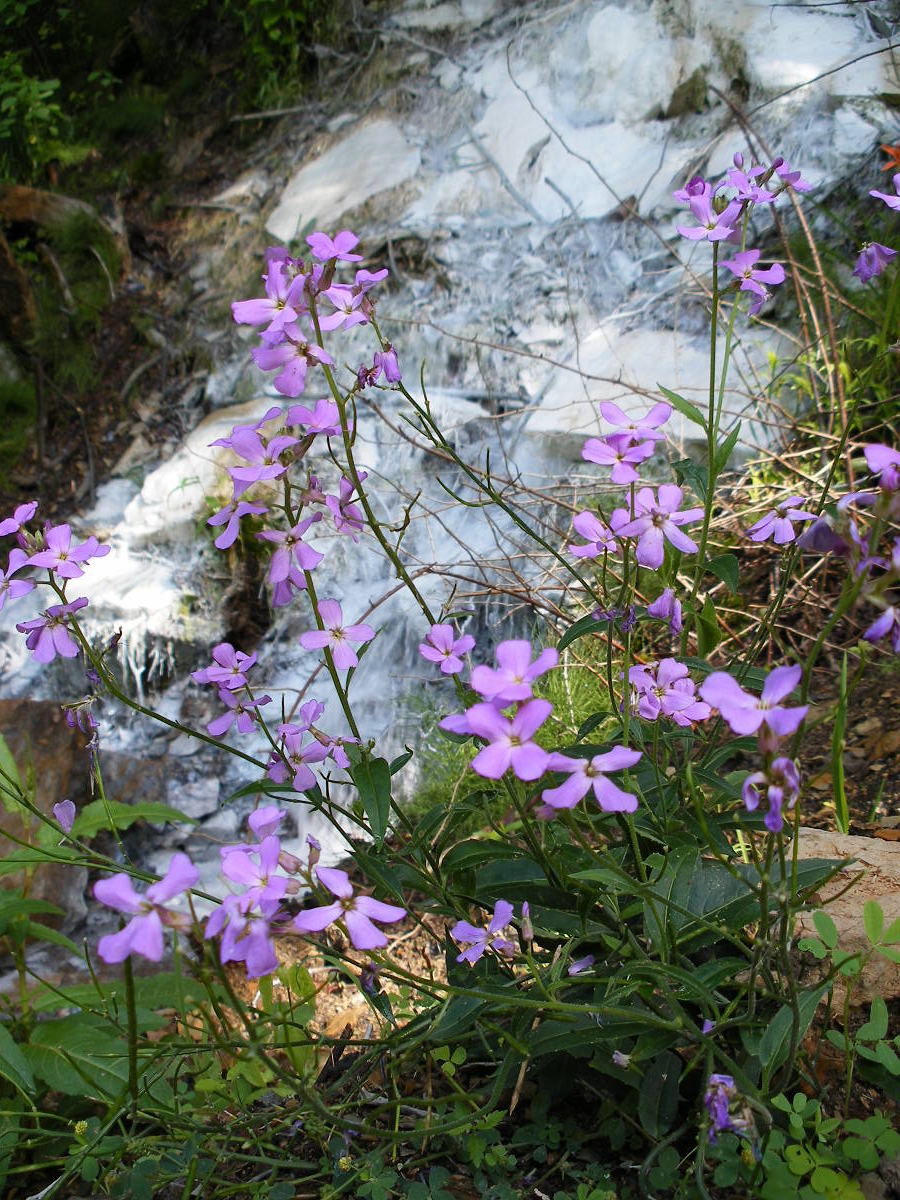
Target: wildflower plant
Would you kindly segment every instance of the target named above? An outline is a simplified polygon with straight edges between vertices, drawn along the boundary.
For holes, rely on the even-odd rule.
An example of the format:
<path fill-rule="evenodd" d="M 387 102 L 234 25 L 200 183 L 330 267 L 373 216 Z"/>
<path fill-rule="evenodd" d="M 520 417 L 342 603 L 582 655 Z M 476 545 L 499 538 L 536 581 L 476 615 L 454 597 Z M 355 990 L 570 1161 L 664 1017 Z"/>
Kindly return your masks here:
<path fill-rule="evenodd" d="M 0 600 L 20 608 L 36 592 L 51 602 L 17 626 L 36 662 L 82 657 L 94 690 L 82 704 L 101 788 L 102 732 L 90 710 L 93 694 L 106 694 L 243 760 L 259 803 L 243 840 L 223 846 L 216 894 L 199 891 L 199 871 L 183 852 L 141 892 L 122 840 L 116 861 L 87 847 L 89 814 L 58 805 L 50 823 L 55 852 L 96 872 L 92 896 L 123 919 L 95 948 L 103 964 L 125 964 L 127 1093 L 133 1122 L 180 1114 L 177 1089 L 160 1101 L 154 1088 L 181 1055 L 223 1114 L 231 1111 L 209 1059 L 225 1047 L 250 1096 L 274 1094 L 284 1129 L 297 1123 L 342 1180 L 352 1168 L 355 1138 L 399 1146 L 401 1122 L 410 1141 L 487 1137 L 527 1077 L 578 1100 L 609 1091 L 648 1180 L 676 1145 L 705 1196 L 709 1148 L 732 1134 L 747 1142 L 756 1186 L 773 1120 L 768 1099 L 804 1078 L 802 1041 L 831 978 L 802 978 L 794 951 L 796 917 L 843 864 L 796 856 L 804 784 L 798 758 L 816 665 L 829 632 L 857 605 L 864 606 L 867 641 L 898 650 L 898 451 L 886 444 L 866 445 L 864 490 L 791 495 L 744 529 L 743 539 L 792 568 L 802 556 L 834 555 L 845 575 L 844 588 L 803 661 L 759 667 L 784 594 L 775 597 L 757 635 L 730 652 L 721 643 L 713 590 L 740 573 L 711 552 L 717 487 L 740 431 L 724 429 L 723 399 L 737 322 L 755 316 L 787 276 L 783 266 L 747 244 L 752 209 L 809 186 L 783 159 L 759 165 L 739 157 L 721 182 L 693 179 L 677 193 L 693 219 L 678 232 L 711 260 L 710 390 L 706 412 L 669 390 L 641 416 L 604 402 L 597 415 L 614 431 L 585 442 L 584 459 L 610 476 L 594 505 L 574 516 L 572 538 L 548 549 L 569 574 L 558 624 L 542 637 L 505 637 L 493 649 L 426 598 L 392 528 L 377 517 L 355 438 L 355 413 L 371 389 L 390 389 L 406 402 L 408 421 L 491 503 L 525 526 L 521 511 L 480 466 L 464 461 L 443 433 L 426 398 L 407 388 L 397 351 L 380 330 L 375 306 L 385 269 L 367 270 L 354 232 L 312 233 L 305 258 L 277 246 L 267 250 L 262 296 L 234 302 L 233 317 L 259 334 L 252 358 L 286 400 L 216 443 L 231 453 L 232 499 L 208 520 L 225 552 L 251 517 L 274 605 L 295 605 L 305 627 L 298 643 L 327 674 L 331 689 L 285 713 L 266 691 L 258 654 L 224 641 L 191 677 L 223 710 L 200 732 L 130 700 L 110 667 L 114 647 L 89 638 L 77 581 L 106 548 L 91 538 L 77 545 L 68 526 L 37 526 L 38 508 L 24 504 L 0 524 L 10 547 Z M 320 530 L 377 545 L 421 612 L 418 647 L 423 670 L 454 691 L 440 728 L 465 746 L 469 764 L 460 794 L 410 822 L 393 784 L 408 755 L 389 761 L 359 725 L 350 699 L 353 674 L 380 631 L 358 596 L 320 597 L 317 581 L 326 552 L 309 543 Z M 372 1018 L 351 1077 L 322 1092 L 315 1056 L 336 1046 L 315 1024 L 315 992 L 285 950 L 298 944 L 356 980 Z M 208 1033 L 203 1049 L 143 1039 L 133 956 L 160 962 L 167 939 Z M 667 423 L 675 409 L 703 431 L 707 449 L 703 471 L 652 484 L 642 473 L 664 455 Z M 289 809 L 322 813 L 348 845 L 344 866 L 322 865 L 314 838 L 304 861 L 285 849 L 280 832 Z M 597 666 L 592 711 L 576 726 L 560 721 L 547 694 L 581 647 L 591 646 Z M 428 921 L 445 947 L 440 968 L 419 976 L 394 952 L 405 928 Z M 391 1064 L 442 1061 L 441 1084 L 411 1106 Z M 343 331 L 367 326 L 373 335 L 372 358 L 347 368 Z M 326 494 L 314 470 L 317 454 L 338 464 L 338 492 Z M 253 981 L 257 1003 L 248 1007 L 234 992 L 234 963 Z M 355 1081 L 388 1071 L 362 1107 Z M 104 795 L 99 802 L 116 837 L 124 817 Z M 486 815 L 483 831 L 472 837 L 470 815 L 477 803 Z M 20 805 L 28 802 L 7 770 L 4 789 Z"/>

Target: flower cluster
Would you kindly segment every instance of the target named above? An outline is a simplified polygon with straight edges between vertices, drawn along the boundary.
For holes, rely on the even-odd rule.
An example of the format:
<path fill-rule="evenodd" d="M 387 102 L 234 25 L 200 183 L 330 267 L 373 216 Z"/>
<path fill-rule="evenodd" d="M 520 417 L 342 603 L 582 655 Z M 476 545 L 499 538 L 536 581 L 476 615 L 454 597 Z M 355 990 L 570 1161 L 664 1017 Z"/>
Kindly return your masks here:
<path fill-rule="evenodd" d="M 882 273 L 897 255 L 898 251 L 877 242 L 867 242 L 862 246 L 852 273 L 863 283 L 867 283 Z M 891 210 L 900 212 L 900 173 L 895 173 L 892 178 L 894 194 L 887 193 L 874 189 L 870 190 L 869 195 L 881 201 Z"/>
<path fill-rule="evenodd" d="M 689 727 L 699 721 L 706 721 L 712 712 L 709 704 L 698 698 L 696 684 L 689 674 L 688 667 L 672 658 L 667 658 L 656 664 L 643 664 L 629 668 L 629 681 L 633 689 L 632 706 L 639 716 L 648 721 L 656 721 L 662 716 L 667 717 L 682 727 Z"/>

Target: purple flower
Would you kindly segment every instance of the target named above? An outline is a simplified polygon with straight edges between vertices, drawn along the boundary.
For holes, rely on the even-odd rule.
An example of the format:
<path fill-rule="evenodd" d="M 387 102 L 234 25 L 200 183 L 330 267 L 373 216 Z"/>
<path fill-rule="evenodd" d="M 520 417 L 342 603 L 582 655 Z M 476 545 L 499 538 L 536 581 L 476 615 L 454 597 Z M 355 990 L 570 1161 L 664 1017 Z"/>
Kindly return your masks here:
<path fill-rule="evenodd" d="M 712 185 L 700 176 L 694 176 L 684 187 L 673 192 L 673 197 L 684 203 L 688 203 L 693 199 L 699 196 L 712 196 Z"/>
<path fill-rule="evenodd" d="M 336 600 L 326 599 L 319 602 L 318 614 L 325 628 L 305 632 L 299 637 L 300 644 L 307 649 L 330 648 L 335 666 L 339 671 L 357 666 L 359 660 L 357 654 L 348 643 L 352 641 L 360 644 L 367 643 L 375 637 L 375 630 L 365 624 L 344 626 L 341 606 Z"/>
<path fill-rule="evenodd" d="M 568 976 L 574 976 L 588 969 L 594 964 L 595 956 L 591 954 L 585 956 L 571 962 L 567 969 Z"/>
<path fill-rule="evenodd" d="M 50 606 L 41 617 L 17 624 L 18 632 L 27 633 L 26 646 L 32 653 L 35 660 L 41 663 L 49 663 L 58 655 L 67 658 L 74 658 L 78 656 L 79 646 L 70 634 L 67 617 L 88 605 L 87 597 L 81 597 L 67 604 Z"/>
<path fill-rule="evenodd" d="M 431 627 L 425 643 L 420 644 L 418 648 L 420 654 L 429 661 L 440 665 L 441 672 L 446 675 L 457 674 L 465 668 L 461 655 L 466 653 L 474 647 L 475 639 L 470 635 L 463 635 L 457 638 L 453 627 L 448 624 L 436 624 Z"/>
<path fill-rule="evenodd" d="M 305 276 L 300 274 L 291 279 L 287 272 L 287 260 L 270 261 L 268 272 L 262 276 L 265 285 L 266 297 L 231 303 L 232 315 L 235 323 L 255 326 L 266 325 L 261 335 L 266 342 L 277 342 L 283 335 L 285 325 L 294 323 L 308 310 L 304 297 Z"/>
<path fill-rule="evenodd" d="M 735 224 L 741 215 L 742 206 L 740 202 L 735 200 L 728 203 L 721 212 L 716 212 L 713 194 L 704 191 L 689 197 L 688 204 L 692 214 L 698 222 L 697 226 L 677 226 L 678 233 L 691 240 L 708 240 L 712 242 L 734 238 L 736 234 Z"/>
<path fill-rule="evenodd" d="M 450 931 L 451 936 L 466 947 L 457 957 L 457 962 L 467 962 L 472 965 L 481 958 L 487 949 L 491 949 L 505 957 L 512 957 L 516 951 L 516 944 L 505 935 L 513 914 L 513 904 L 501 899 L 496 901 L 491 919 L 486 927 L 477 927 L 467 921 L 459 920 Z"/>
<path fill-rule="evenodd" d="M 340 919 L 344 922 L 352 945 L 357 949 L 372 949 L 385 946 L 389 938 L 372 923 L 391 923 L 401 920 L 406 914 L 406 909 L 384 903 L 364 895 L 355 895 L 347 873 L 339 869 L 316 866 L 315 871 L 321 884 L 337 898 L 334 903 L 302 911 L 293 921 L 293 927 L 300 932 L 319 932 Z"/>
<path fill-rule="evenodd" d="M 779 156 L 773 160 L 772 166 L 784 188 L 790 188 L 798 192 L 809 192 L 813 186 L 803 179 L 799 170 L 792 170 L 788 162 Z"/>
<path fill-rule="evenodd" d="M 349 230 L 342 230 L 336 234 L 333 239 L 324 233 L 319 231 L 313 233 L 305 239 L 314 257 L 321 261 L 333 260 L 348 262 L 362 261 L 363 255 L 349 253 L 359 244 L 359 238 Z"/>
<path fill-rule="evenodd" d="M 748 537 L 755 542 L 763 542 L 772 537 L 775 545 L 783 545 L 793 541 L 797 535 L 793 527 L 793 522 L 800 521 L 816 520 L 816 514 L 797 508 L 803 501 L 802 497 L 796 495 L 787 498 L 747 530 Z"/>
<path fill-rule="evenodd" d="M 45 528 L 43 536 L 44 548 L 31 556 L 30 565 L 34 567 L 44 567 L 66 579 L 79 577 L 84 574 L 79 563 L 87 562 L 91 557 L 100 557 L 109 553 L 110 547 L 99 543 L 95 537 L 91 536 L 84 542 L 72 547 L 72 533 L 68 524 Z"/>
<path fill-rule="evenodd" d="M 663 564 L 665 539 L 679 550 L 686 553 L 696 552 L 698 546 L 680 530 L 679 526 L 700 519 L 704 510 L 698 507 L 678 512 L 683 496 L 682 488 L 672 484 L 663 484 L 658 490 L 658 500 L 654 499 L 652 488 L 642 488 L 636 493 L 634 518 L 616 530 L 620 537 L 638 536 L 636 555 L 639 564 L 657 569 Z"/>
<path fill-rule="evenodd" d="M 254 905 L 263 902 L 280 902 L 287 890 L 289 882 L 287 878 L 277 874 L 281 849 L 279 837 L 271 834 L 262 839 L 258 846 L 222 847 L 221 852 L 221 873 L 229 880 L 245 889 L 245 894 L 251 895 Z"/>
<path fill-rule="evenodd" d="M 396 352 L 391 344 L 387 343 L 382 351 L 376 352 L 373 357 L 373 368 L 376 380 L 382 372 L 388 384 L 395 384 L 401 382 L 402 376 Z"/>
<path fill-rule="evenodd" d="M 665 588 L 659 598 L 647 607 L 647 614 L 655 618 L 668 621 L 671 632 L 675 634 L 679 633 L 683 627 L 682 618 L 682 607 L 671 588 Z"/>
<path fill-rule="evenodd" d="M 309 367 L 318 364 L 334 366 L 334 359 L 318 345 L 305 340 L 299 326 L 293 326 L 286 331 L 287 340 L 276 346 L 255 348 L 251 353 L 258 367 L 264 371 L 280 369 L 280 373 L 274 379 L 274 388 L 283 395 L 294 398 L 303 392 Z"/>
<path fill-rule="evenodd" d="M 339 493 L 337 497 L 331 495 L 325 496 L 325 503 L 332 515 L 336 530 L 341 533 L 347 533 L 355 543 L 358 539 L 357 534 L 362 530 L 364 520 L 362 510 L 351 500 L 356 486 L 351 480 L 342 476 L 339 483 Z M 361 472 L 358 477 L 361 485 L 368 476 L 366 472 Z"/>
<path fill-rule="evenodd" d="M 304 745 L 302 740 L 307 729 L 288 725 L 281 725 L 281 731 L 283 742 L 278 754 L 273 753 L 267 772 L 268 777 L 278 783 L 283 783 L 290 779 L 293 790 L 297 792 L 304 792 L 316 787 L 316 777 L 308 764 L 321 762 L 328 756 L 329 748 L 314 739 Z"/>
<path fill-rule="evenodd" d="M 233 691 L 245 686 L 247 682 L 247 672 L 256 664 L 257 654 L 248 655 L 236 649 L 228 642 L 216 645 L 212 651 L 213 662 L 209 667 L 192 672 L 191 678 L 199 684 L 215 683 L 219 686 Z"/>
<path fill-rule="evenodd" d="M 532 647 L 530 642 L 523 640 L 508 640 L 499 644 L 495 652 L 497 668 L 493 669 L 483 665 L 477 666 L 472 672 L 470 683 L 472 688 L 488 701 L 506 704 L 527 699 L 532 695 L 531 683 L 556 665 L 560 656 L 554 648 L 545 648 L 532 663 Z"/>
<path fill-rule="evenodd" d="M 286 418 L 288 425 L 305 425 L 309 433 L 322 435 L 327 437 L 340 435 L 341 429 L 340 412 L 337 405 L 332 399 L 322 398 L 317 400 L 312 410 L 302 405 L 294 405 L 288 411 Z"/>
<path fill-rule="evenodd" d="M 176 853 L 172 858 L 166 875 L 148 888 L 143 897 L 136 892 L 128 874 L 120 873 L 98 881 L 93 888 L 94 897 L 105 905 L 120 912 L 133 914 L 132 919 L 119 933 L 103 936 L 98 943 L 98 954 L 107 963 L 120 963 L 134 952 L 154 962 L 160 962 L 163 952 L 163 925 L 182 926 L 185 919 L 169 912 L 164 906 L 177 896 L 195 886 L 199 878 L 199 872 L 186 854 Z"/>
<path fill-rule="evenodd" d="M 869 470 L 880 475 L 880 486 L 889 491 L 897 490 L 900 486 L 900 451 L 883 444 L 869 444 L 864 447 L 864 453 Z"/>
<path fill-rule="evenodd" d="M 29 564 L 28 557 L 24 550 L 15 546 L 10 552 L 6 571 L 0 574 L 0 611 L 4 607 L 7 600 L 13 600 L 30 592 L 36 585 L 33 579 L 12 579 L 17 572 Z"/>
<path fill-rule="evenodd" d="M 896 195 L 887 194 L 876 190 L 870 190 L 869 195 L 881 200 L 890 208 L 896 211 L 900 211 L 900 172 L 893 175 L 892 180 Z"/>
<path fill-rule="evenodd" d="M 865 283 L 880 275 L 898 252 L 875 241 L 864 245 L 858 256 L 852 273 Z"/>
<path fill-rule="evenodd" d="M 342 327 L 348 329 L 356 325 L 368 322 L 368 317 L 361 307 L 363 296 L 344 284 L 335 284 L 322 293 L 334 307 L 335 312 L 319 317 L 319 325 L 322 330 L 331 331 Z"/>
<path fill-rule="evenodd" d="M 600 403 L 599 410 L 604 419 L 619 431 L 628 434 L 634 443 L 649 440 L 664 440 L 665 436 L 660 430 L 660 426 L 667 422 L 672 412 L 672 406 L 665 402 L 657 402 L 645 416 L 632 419 L 615 402 L 605 401 Z"/>
<path fill-rule="evenodd" d="M 613 1065 L 622 1069 L 628 1069 L 630 1065 L 631 1055 L 615 1050 L 611 1056 Z"/>
<path fill-rule="evenodd" d="M 733 157 L 734 167 L 727 172 L 726 176 L 716 187 L 716 192 L 726 189 L 734 189 L 737 199 L 750 201 L 754 203 L 772 203 L 775 199 L 775 195 L 754 181 L 766 172 L 766 168 L 761 165 L 756 165 L 745 172 L 743 155 L 738 153 Z"/>
<path fill-rule="evenodd" d="M 552 712 L 552 705 L 546 700 L 533 699 L 521 705 L 512 718 L 505 718 L 492 703 L 477 704 L 465 712 L 465 718 L 469 731 L 489 742 L 476 756 L 471 765 L 472 769 L 485 778 L 498 779 L 510 768 L 521 781 L 534 781 L 546 771 L 550 755 L 530 739 Z"/>
<path fill-rule="evenodd" d="M 710 1074 L 708 1085 L 704 1098 L 704 1103 L 710 1118 L 709 1139 L 711 1143 L 715 1143 L 720 1132 L 731 1130 L 745 1129 L 745 1122 L 738 1126 L 732 1119 L 730 1112 L 731 1102 L 737 1095 L 733 1077 L 723 1074 Z"/>
<path fill-rule="evenodd" d="M 785 274 L 783 266 L 777 262 L 767 269 L 757 269 L 755 265 L 762 254 L 756 249 L 738 252 L 732 260 L 721 262 L 722 266 L 741 279 L 740 290 L 748 290 L 758 298 L 751 304 L 750 313 L 754 316 L 769 297 L 770 293 L 764 284 L 778 284 L 784 282 Z"/>
<path fill-rule="evenodd" d="M 782 808 L 792 809 L 799 795 L 800 781 L 799 771 L 795 762 L 785 756 L 775 757 L 765 770 L 756 772 L 748 776 L 742 785 L 742 799 L 748 811 L 756 811 L 763 796 L 768 801 L 768 809 L 764 821 L 767 828 L 774 833 L 780 832 L 783 826 Z"/>
<path fill-rule="evenodd" d="M 247 821 L 249 829 L 260 842 L 275 832 L 287 814 L 275 805 L 267 805 L 256 810 L 249 815 Z"/>
<path fill-rule="evenodd" d="M 260 515 L 267 513 L 268 509 L 265 505 L 243 500 L 234 500 L 207 520 L 207 524 L 214 526 L 225 525 L 225 529 L 215 540 L 216 548 L 223 550 L 229 548 L 237 539 L 240 528 L 239 524 L 242 517 L 249 514 Z"/>
<path fill-rule="evenodd" d="M 611 482 L 618 484 L 629 484 L 640 479 L 634 467 L 653 455 L 655 447 L 653 440 L 634 444 L 630 433 L 610 434 L 603 439 L 591 438 L 585 442 L 582 451 L 582 458 L 599 465 L 612 467 Z"/>
<path fill-rule="evenodd" d="M 17 505 L 12 516 L 0 521 L 0 536 L 16 533 L 29 521 L 34 517 L 38 507 L 38 501 L 33 501 Z"/>
<path fill-rule="evenodd" d="M 896 606 L 889 606 L 869 627 L 863 635 L 864 639 L 873 643 L 878 641 L 890 634 L 894 653 L 900 654 L 900 609 Z"/>
<path fill-rule="evenodd" d="M 637 693 L 637 710 L 640 716 L 646 720 L 655 721 L 661 716 L 667 716 L 682 727 L 688 727 L 696 722 L 708 719 L 711 713 L 709 705 L 697 699 L 696 685 L 689 675 L 687 666 L 672 658 L 665 658 L 654 668 L 654 664 L 638 665 L 629 668 L 629 681 Z"/>
<path fill-rule="evenodd" d="M 222 903 L 207 919 L 203 937 L 210 938 L 222 933 L 219 951 L 220 960 L 224 963 L 231 961 L 244 961 L 248 978 L 252 979 L 271 974 L 279 965 L 271 928 L 280 915 L 278 902 L 272 901 L 259 903 L 251 893 L 226 896 Z"/>
<path fill-rule="evenodd" d="M 282 453 L 298 443 L 298 439 L 284 433 L 267 440 L 261 437 L 257 430 L 249 426 L 236 426 L 230 438 L 218 440 L 211 445 L 229 445 L 235 454 L 246 461 L 247 465 L 229 466 L 228 471 L 233 481 L 236 498 L 254 482 L 277 478 L 285 473 L 288 464 L 281 459 Z"/>
<path fill-rule="evenodd" d="M 235 723 L 238 733 L 250 733 L 255 729 L 258 718 L 257 708 L 271 702 L 271 697 L 267 695 L 252 699 L 248 698 L 240 699 L 231 692 L 220 686 L 219 691 L 219 698 L 226 707 L 226 712 L 207 725 L 207 731 L 214 737 L 223 736 Z"/>
<path fill-rule="evenodd" d="M 76 806 L 69 798 L 54 805 L 52 809 L 55 818 L 65 834 L 70 833 L 74 824 L 76 813 Z"/>
<path fill-rule="evenodd" d="M 324 555 L 307 545 L 303 540 L 303 535 L 315 524 L 321 520 L 321 513 L 317 513 L 305 518 L 286 531 L 264 530 L 258 533 L 257 537 L 261 540 L 277 543 L 278 547 L 272 555 L 267 576 L 270 583 L 274 584 L 281 583 L 287 580 L 295 563 L 304 572 L 312 570 L 322 562 Z"/>
<path fill-rule="evenodd" d="M 635 795 L 621 790 L 606 777 L 606 772 L 622 770 L 633 766 L 641 759 L 641 753 L 618 745 L 607 752 L 596 755 L 589 759 L 573 759 L 557 753 L 553 754 L 548 765 L 550 770 L 569 773 L 569 779 L 558 787 L 544 790 L 540 799 L 553 808 L 573 808 L 591 789 L 600 808 L 606 812 L 634 812 L 639 804 Z"/>
<path fill-rule="evenodd" d="M 743 689 L 732 676 L 724 672 L 712 672 L 699 688 L 701 697 L 719 711 L 734 733 L 744 735 L 754 733 L 764 724 L 778 737 L 784 737 L 794 732 L 803 720 L 808 710 L 808 705 L 786 708 L 779 703 L 794 691 L 803 675 L 801 665 L 778 667 L 770 673 L 763 686 L 761 697 L 757 698 Z"/>
<path fill-rule="evenodd" d="M 571 544 L 566 548 L 575 557 L 594 558 L 605 552 L 617 552 L 620 547 L 612 530 L 602 523 L 592 511 L 585 511 L 576 515 L 573 520 L 573 525 L 577 533 L 588 540 L 585 544 Z M 627 514 L 623 508 L 618 510 L 627 521 Z"/>

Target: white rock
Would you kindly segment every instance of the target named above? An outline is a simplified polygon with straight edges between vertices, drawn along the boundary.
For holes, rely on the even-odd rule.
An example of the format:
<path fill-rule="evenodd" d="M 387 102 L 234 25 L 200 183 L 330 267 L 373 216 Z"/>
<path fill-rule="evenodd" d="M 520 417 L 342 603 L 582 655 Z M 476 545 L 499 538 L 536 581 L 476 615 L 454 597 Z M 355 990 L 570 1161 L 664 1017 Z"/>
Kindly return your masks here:
<path fill-rule="evenodd" d="M 419 150 L 410 144 L 396 125 L 387 119 L 376 119 L 361 125 L 302 168 L 293 176 L 267 223 L 267 230 L 281 242 L 289 243 L 309 220 L 325 230 L 335 230 L 342 215 L 349 210 L 359 207 L 372 197 L 408 180 L 418 171 L 421 159 Z"/>

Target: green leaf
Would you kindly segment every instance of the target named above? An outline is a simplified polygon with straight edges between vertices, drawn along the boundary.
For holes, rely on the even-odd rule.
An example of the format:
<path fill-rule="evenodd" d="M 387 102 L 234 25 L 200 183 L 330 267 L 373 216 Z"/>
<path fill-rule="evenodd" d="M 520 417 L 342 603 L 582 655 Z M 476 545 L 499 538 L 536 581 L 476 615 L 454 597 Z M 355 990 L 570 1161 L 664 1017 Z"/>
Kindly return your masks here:
<path fill-rule="evenodd" d="M 889 1023 L 888 1011 L 884 999 L 880 996 L 875 996 L 871 1003 L 869 1020 L 858 1029 L 856 1036 L 859 1041 L 879 1041 L 887 1036 Z"/>
<path fill-rule="evenodd" d="M 387 831 L 391 804 L 391 772 L 388 762 L 382 758 L 371 759 L 366 756 L 351 767 L 349 772 L 358 791 L 377 847 L 382 845 Z"/>
<path fill-rule="evenodd" d="M 34 1078 L 30 1067 L 18 1045 L 4 1025 L 0 1023 L 0 1075 L 8 1080 L 30 1097 L 34 1094 L 35 1086 Z"/>
<path fill-rule="evenodd" d="M 678 1110 L 679 1084 L 682 1067 L 681 1058 L 669 1051 L 664 1051 L 652 1060 L 643 1077 L 638 1102 L 638 1114 L 644 1130 L 654 1139 L 665 1134 L 671 1127 Z"/>
<path fill-rule="evenodd" d="M 881 936 L 881 943 L 884 945 L 900 942 L 900 916 L 891 923 Z"/>
<path fill-rule="evenodd" d="M 24 1051 L 32 1071 L 53 1089 L 64 1094 L 108 1101 L 121 1095 L 128 1076 L 127 1046 L 125 1042 L 113 1035 L 108 1024 L 84 1013 L 57 1020 L 39 1023 L 33 1030 L 30 1043 Z"/>
<path fill-rule="evenodd" d="M 572 623 L 560 639 L 557 645 L 557 650 L 561 653 L 578 638 L 595 633 L 609 633 L 609 622 L 605 620 L 598 620 L 589 614 Z"/>
<path fill-rule="evenodd" d="M 705 417 L 695 405 L 677 393 L 660 384 L 656 384 L 659 390 L 670 404 L 682 415 L 695 424 L 699 425 L 706 433 L 707 430 L 707 422 Z"/>
<path fill-rule="evenodd" d="M 127 829 L 137 821 L 143 819 L 154 823 L 181 822 L 197 823 L 195 819 L 187 816 L 175 808 L 161 802 L 149 801 L 131 805 L 115 801 L 96 800 L 85 806 L 76 817 L 72 831 L 73 835 L 85 839 L 93 838 L 102 830 L 110 830 L 111 826 L 119 831 Z"/>
<path fill-rule="evenodd" d="M 730 553 L 723 553 L 710 560 L 705 564 L 708 571 L 724 582 L 732 594 L 737 594 L 739 586 L 739 562 L 737 557 Z"/>
<path fill-rule="evenodd" d="M 787 1057 L 790 1050 L 791 1036 L 793 1024 L 793 1013 L 791 1004 L 784 1004 L 766 1028 L 760 1040 L 757 1050 L 757 1055 L 765 1071 L 769 1072 L 777 1068 Z M 797 1003 L 797 1020 L 796 1037 L 799 1041 L 807 1031 L 820 1001 L 829 988 L 821 987 L 800 993 Z"/>
<path fill-rule="evenodd" d="M 835 822 L 839 832 L 845 835 L 849 833 L 850 821 L 849 803 L 846 792 L 843 755 L 844 751 L 844 738 L 848 701 L 847 656 L 846 651 L 843 655 L 839 679 L 839 697 L 832 731 L 830 760 L 835 809 Z"/>
<path fill-rule="evenodd" d="M 813 915 L 813 922 L 820 937 L 828 949 L 833 951 L 837 945 L 838 941 L 838 932 L 834 921 L 824 910 L 818 910 Z"/>
<path fill-rule="evenodd" d="M 680 485 L 687 483 L 704 504 L 706 501 L 708 490 L 708 474 L 707 470 L 690 459 L 680 459 L 673 464 L 673 469 Z"/>
<path fill-rule="evenodd" d="M 864 924 L 866 935 L 873 946 L 880 942 L 884 926 L 884 912 L 880 905 L 874 900 L 865 901 L 863 909 Z"/>
<path fill-rule="evenodd" d="M 697 631 L 698 649 L 701 655 L 708 656 L 719 643 L 719 628 L 716 608 L 711 598 L 707 597 L 701 611 L 697 616 Z"/>
<path fill-rule="evenodd" d="M 740 434 L 741 428 L 741 424 L 739 421 L 736 426 L 721 444 L 717 447 L 715 459 L 716 469 L 717 474 L 723 470 L 726 465 Z"/>

